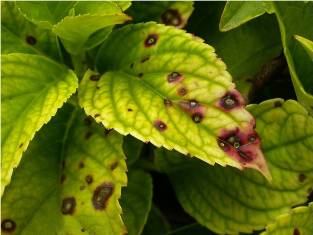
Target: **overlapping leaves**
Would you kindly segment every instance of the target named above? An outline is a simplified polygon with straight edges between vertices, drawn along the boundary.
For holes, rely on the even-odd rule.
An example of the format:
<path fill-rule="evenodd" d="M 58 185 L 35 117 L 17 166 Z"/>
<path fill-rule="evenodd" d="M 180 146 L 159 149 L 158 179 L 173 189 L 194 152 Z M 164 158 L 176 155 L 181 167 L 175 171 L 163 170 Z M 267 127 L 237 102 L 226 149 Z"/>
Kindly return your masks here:
<path fill-rule="evenodd" d="M 247 170 L 242 172 L 232 168 L 208 167 L 198 161 L 187 160 L 177 156 L 177 153 L 170 152 L 163 150 L 157 150 L 157 166 L 168 173 L 179 200 L 186 211 L 196 218 L 199 223 L 218 233 L 226 233 L 235 234 L 239 232 L 249 232 L 262 228 L 277 216 L 287 211 L 293 206 L 303 203 L 307 200 L 307 196 L 312 189 L 313 179 L 313 119 L 301 105 L 291 100 L 284 102 L 279 99 L 267 101 L 258 105 L 253 105 L 248 108 L 257 118 L 257 129 L 262 140 L 262 145 L 273 179 L 270 184 L 256 172 Z"/>

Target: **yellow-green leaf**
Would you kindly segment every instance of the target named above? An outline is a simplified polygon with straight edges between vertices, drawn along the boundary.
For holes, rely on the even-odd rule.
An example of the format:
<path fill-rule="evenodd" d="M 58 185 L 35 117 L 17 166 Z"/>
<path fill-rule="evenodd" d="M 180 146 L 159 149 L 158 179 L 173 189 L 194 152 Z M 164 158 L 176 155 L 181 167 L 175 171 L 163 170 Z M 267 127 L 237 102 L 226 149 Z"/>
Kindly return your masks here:
<path fill-rule="evenodd" d="M 1 195 L 3 192 L 4 188 L 10 181 L 13 169 L 19 164 L 23 151 L 25 151 L 30 141 L 41 127 L 50 120 L 50 119 L 63 104 L 75 91 L 78 85 L 77 77 L 72 71 L 61 65 L 43 56 L 26 54 L 12 53 L 14 54 L 3 55 L 1 65 L 1 103 L 2 107 L 1 112 L 2 118 L 1 131 L 2 149 L 1 153 L 2 157 L 1 166 L 2 171 L 1 176 Z"/>

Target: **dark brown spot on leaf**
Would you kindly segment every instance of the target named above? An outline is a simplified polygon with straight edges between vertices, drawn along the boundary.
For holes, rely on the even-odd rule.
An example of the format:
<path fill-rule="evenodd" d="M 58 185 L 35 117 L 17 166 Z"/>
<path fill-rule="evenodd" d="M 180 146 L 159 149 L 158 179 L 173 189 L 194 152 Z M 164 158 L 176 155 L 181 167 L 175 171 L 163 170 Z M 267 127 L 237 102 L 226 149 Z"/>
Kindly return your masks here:
<path fill-rule="evenodd" d="M 134 67 L 134 63 L 131 63 L 130 66 L 130 68 L 133 68 Z"/>
<path fill-rule="evenodd" d="M 117 161 L 113 163 L 112 164 L 110 167 L 110 168 L 112 172 L 115 168 L 116 170 L 117 165 L 118 167 L 118 162 Z"/>
<path fill-rule="evenodd" d="M 138 76 L 139 78 L 143 77 L 143 73 L 139 73 Z"/>
<path fill-rule="evenodd" d="M 97 113 L 97 114 L 94 115 L 95 118 L 99 117 L 101 115 Z"/>
<path fill-rule="evenodd" d="M 222 96 L 221 102 L 221 106 L 226 109 L 231 109 L 237 106 L 238 104 L 238 102 L 235 96 L 230 93 L 227 93 L 223 98 Z"/>
<path fill-rule="evenodd" d="M 104 131 L 104 135 L 106 136 L 113 130 L 111 129 L 105 129 Z"/>
<path fill-rule="evenodd" d="M 179 96 L 185 96 L 187 93 L 187 89 L 183 87 L 182 87 L 178 89 L 177 92 Z"/>
<path fill-rule="evenodd" d="M 76 205 L 76 201 L 74 197 L 67 197 L 69 198 L 64 198 L 62 202 L 62 205 L 61 210 L 63 214 L 68 215 L 72 215 L 74 213 Z"/>
<path fill-rule="evenodd" d="M 194 113 L 192 116 L 192 120 L 196 123 L 200 123 L 202 121 L 203 117 L 202 113 Z"/>
<path fill-rule="evenodd" d="M 99 81 L 99 80 L 101 76 L 98 74 L 95 74 L 91 75 L 89 79 L 92 81 Z"/>
<path fill-rule="evenodd" d="M 154 34 L 150 34 L 150 36 L 149 34 L 145 41 L 145 45 L 146 47 L 150 47 L 156 44 L 158 39 L 158 35 Z"/>
<path fill-rule="evenodd" d="M 91 175 L 87 175 L 85 178 L 86 183 L 90 185 L 93 181 L 93 177 Z"/>
<path fill-rule="evenodd" d="M 170 83 L 178 82 L 178 81 L 182 80 L 182 75 L 180 73 L 176 72 L 174 72 L 170 73 L 167 77 L 167 81 Z"/>
<path fill-rule="evenodd" d="M 300 230 L 298 228 L 294 228 L 293 235 L 300 235 Z"/>
<path fill-rule="evenodd" d="M 279 101 L 275 101 L 274 103 L 274 107 L 277 108 L 282 106 L 282 103 Z"/>
<path fill-rule="evenodd" d="M 181 16 L 177 9 L 169 9 L 168 10 L 164 12 L 161 16 L 161 21 L 166 25 L 180 26 L 181 25 L 183 21 Z"/>
<path fill-rule="evenodd" d="M 13 220 L 9 219 L 4 219 L 3 221 L 2 219 L 1 226 L 1 230 L 4 232 L 12 232 L 14 231 L 16 227 L 16 223 Z"/>
<path fill-rule="evenodd" d="M 149 60 L 151 58 L 148 56 L 146 57 L 144 57 L 141 61 L 141 63 L 143 63 Z"/>
<path fill-rule="evenodd" d="M 37 41 L 36 38 L 30 35 L 26 37 L 26 40 L 27 44 L 31 45 L 35 45 Z"/>
<path fill-rule="evenodd" d="M 78 165 L 79 169 L 85 168 L 83 167 L 85 166 L 84 162 L 80 161 Z"/>
<path fill-rule="evenodd" d="M 85 118 L 84 121 L 84 122 L 86 126 L 90 126 L 92 124 L 92 120 L 90 116 L 89 116 Z"/>
<path fill-rule="evenodd" d="M 85 228 L 81 228 L 81 232 L 85 232 L 86 231 Z"/>
<path fill-rule="evenodd" d="M 19 146 L 20 149 L 23 145 L 23 144 L 22 142 Z"/>
<path fill-rule="evenodd" d="M 80 188 L 81 191 L 85 189 L 86 186 L 85 185 L 81 185 Z"/>
<path fill-rule="evenodd" d="M 154 123 L 154 125 L 158 130 L 162 132 L 166 130 L 167 129 L 167 125 L 165 123 L 160 120 L 156 120 Z"/>
<path fill-rule="evenodd" d="M 167 107 L 171 107 L 172 105 L 172 101 L 168 99 L 164 99 L 164 105 Z"/>
<path fill-rule="evenodd" d="M 300 182 L 304 182 L 306 178 L 307 178 L 305 174 L 301 173 L 300 175 L 299 173 L 298 179 Z"/>
<path fill-rule="evenodd" d="M 90 138 L 91 137 L 93 133 L 91 131 L 87 131 L 85 134 L 85 138 L 86 140 Z"/>
<path fill-rule="evenodd" d="M 110 183 L 103 183 L 96 188 L 93 194 L 92 200 L 94 208 L 97 210 L 104 210 L 106 207 L 107 202 L 113 193 L 114 190 L 114 186 Z"/>
<path fill-rule="evenodd" d="M 128 112 L 132 112 L 134 110 L 130 108 L 127 109 Z"/>

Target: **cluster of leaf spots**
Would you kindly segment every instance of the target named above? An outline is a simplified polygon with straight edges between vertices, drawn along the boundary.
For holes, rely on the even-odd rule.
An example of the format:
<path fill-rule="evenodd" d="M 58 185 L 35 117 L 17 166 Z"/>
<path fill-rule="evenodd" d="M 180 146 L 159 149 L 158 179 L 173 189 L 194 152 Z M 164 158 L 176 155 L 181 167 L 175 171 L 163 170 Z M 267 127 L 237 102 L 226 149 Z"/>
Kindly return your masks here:
<path fill-rule="evenodd" d="M 95 117 L 98 122 L 102 122 L 106 128 L 113 128 L 123 134 L 130 134 L 145 142 L 149 141 L 155 145 L 177 150 L 183 153 L 195 156 L 211 164 L 216 162 L 222 165 L 228 164 L 240 168 L 248 167 L 260 170 L 267 178 L 269 175 L 264 158 L 260 149 L 260 143 L 247 146 L 239 146 L 247 150 L 238 151 L 251 156 L 248 163 L 244 157 L 239 158 L 217 146 L 217 141 L 223 131 L 231 132 L 237 128 L 245 139 L 254 132 L 254 119 L 244 108 L 244 100 L 234 86 L 223 62 L 216 57 L 213 48 L 181 30 L 152 23 L 126 26 L 112 33 L 101 47 L 96 59 L 97 69 L 101 75 L 98 79 L 98 73 L 87 71 L 82 81 L 79 93 L 79 102 L 88 115 Z M 200 142 L 207 149 L 203 151 L 197 146 Z M 116 114 L 117 109 L 125 110 L 127 113 Z M 175 123 L 181 118 L 179 126 Z M 132 91 L 136 87 L 136 94 Z M 199 135 L 195 139 L 194 135 Z"/>

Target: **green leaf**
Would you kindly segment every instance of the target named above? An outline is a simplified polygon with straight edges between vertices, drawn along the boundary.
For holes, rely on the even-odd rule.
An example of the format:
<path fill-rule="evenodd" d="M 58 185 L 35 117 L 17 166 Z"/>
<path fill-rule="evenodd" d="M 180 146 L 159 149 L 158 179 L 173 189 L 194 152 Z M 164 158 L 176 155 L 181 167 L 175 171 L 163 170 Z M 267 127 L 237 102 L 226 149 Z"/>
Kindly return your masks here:
<path fill-rule="evenodd" d="M 298 35 L 295 35 L 295 39 L 298 40 L 298 41 L 303 47 L 304 48 L 311 59 L 313 62 L 313 41 L 307 39 Z"/>
<path fill-rule="evenodd" d="M 142 235 L 161 235 L 167 234 L 170 228 L 170 224 L 169 223 L 164 216 L 158 207 L 153 204 L 150 211 L 149 216 L 144 228 Z"/>
<path fill-rule="evenodd" d="M 2 9 L 1 10 L 1 53 L 6 54 L 18 52 L 24 53 L 45 55 L 58 60 L 59 59 L 58 48 L 58 42 L 56 37 L 53 33 L 48 30 L 38 28 L 34 25 L 25 19 L 20 13 L 13 2 L 2 2 L 1 5 Z"/>
<path fill-rule="evenodd" d="M 2 171 L 1 176 L 1 196 L 4 188 L 10 181 L 13 169 L 18 166 L 23 152 L 27 149 L 28 144 L 36 132 L 46 123 L 50 120 L 50 119 L 63 104 L 75 91 L 78 85 L 77 77 L 72 71 L 61 65 L 43 56 L 14 53 L 2 56 L 1 69 L 1 74 L 2 78 L 1 83 L 1 113 L 2 117 L 1 132 L 2 162 L 1 167 Z"/>
<path fill-rule="evenodd" d="M 188 235 L 192 234 L 197 235 L 214 235 L 209 230 L 203 227 L 198 224 L 192 224 L 180 228 L 170 233 L 167 234 L 170 235 Z"/>
<path fill-rule="evenodd" d="M 123 146 L 123 151 L 127 158 L 127 163 L 129 166 L 136 162 L 140 156 L 140 154 L 144 146 L 144 144 L 140 141 L 133 137 L 129 135 L 124 137 Z"/>
<path fill-rule="evenodd" d="M 125 230 L 121 217 L 121 208 L 118 202 L 121 194 L 121 187 L 127 183 L 125 158 L 122 152 L 122 136 L 113 131 L 108 134 L 104 134 L 104 129 L 84 116 L 82 111 L 75 110 L 67 104 L 35 137 L 17 169 L 14 172 L 11 184 L 6 189 L 2 201 L 2 232 L 9 232 L 8 226 L 14 224 L 11 234 L 23 234 L 27 235 L 40 234 L 50 235 L 61 234 L 101 234 L 105 235 L 118 234 L 124 234 Z"/>
<path fill-rule="evenodd" d="M 254 230 L 261 229 L 279 215 L 286 212 L 293 206 L 306 202 L 307 196 L 312 189 L 313 179 L 313 119 L 301 105 L 291 100 L 284 102 L 280 99 L 267 100 L 259 105 L 249 105 L 249 109 L 257 118 L 257 130 L 262 140 L 262 147 L 273 179 L 271 183 L 268 182 L 254 171 L 249 170 L 241 172 L 233 168 L 209 167 L 198 161 L 180 157 L 178 153 L 161 150 L 156 150 L 156 163 L 158 168 L 168 173 L 178 198 L 184 209 L 200 223 L 217 233 L 237 234 L 239 232 L 250 232 Z"/>
<path fill-rule="evenodd" d="M 288 213 L 280 216 L 276 219 L 276 222 L 266 227 L 266 231 L 261 234 L 264 235 L 268 235 L 291 234 L 298 235 L 302 234 L 306 235 L 313 234 L 313 203 L 311 203 L 307 206 L 305 206 L 297 207 L 293 209 Z"/>
<path fill-rule="evenodd" d="M 265 12 L 269 13 L 273 12 L 271 4 L 271 2 L 264 1 L 252 2 L 247 1 L 241 2 L 237 1 L 239 2 L 227 2 L 224 9 L 220 22 L 219 27 L 221 31 L 227 31 L 237 27 L 247 22 L 252 19 L 264 14 Z"/>
<path fill-rule="evenodd" d="M 226 65 L 236 84 L 236 88 L 240 91 L 247 100 L 254 95 L 253 87 L 253 83 L 257 77 L 261 70 L 262 66 L 269 63 L 281 54 L 282 49 L 278 25 L 274 15 L 265 15 L 249 22 L 239 27 L 228 32 L 220 32 L 218 26 L 225 2 L 197 2 L 194 13 L 190 19 L 188 25 L 187 30 L 205 39 L 207 43 L 211 45 L 215 48 L 218 55 L 222 58 Z"/>
<path fill-rule="evenodd" d="M 97 67 L 99 72 L 105 72 L 102 76 L 92 71 L 87 71 L 81 83 L 79 91 L 79 102 L 88 115 L 92 116 L 106 127 L 115 129 L 122 134 L 130 134 L 144 142 L 149 141 L 158 147 L 163 146 L 168 149 L 175 149 L 182 153 L 197 157 L 210 164 L 230 165 L 242 169 L 246 167 L 255 168 L 269 178 L 269 173 L 258 143 L 249 146 L 251 157 L 245 159 L 237 153 L 220 148 L 220 142 L 235 131 L 245 136 L 254 133 L 253 128 L 254 119 L 244 108 L 243 100 L 239 93 L 235 90 L 229 74 L 225 69 L 225 64 L 217 58 L 212 47 L 203 43 L 202 40 L 173 27 L 152 23 L 129 25 L 112 33 L 102 46 L 97 57 Z"/>
<path fill-rule="evenodd" d="M 193 11 L 193 1 L 187 1 L 183 2 L 179 1 L 170 1 L 148 2 L 138 2 L 134 1 L 130 9 L 127 11 L 129 15 L 133 17 L 134 22 L 140 22 L 155 21 L 166 25 L 170 25 L 174 26 L 178 28 L 182 28 L 186 25 L 189 18 Z"/>
<path fill-rule="evenodd" d="M 148 217 L 149 212 L 151 208 L 152 200 L 152 180 L 149 174 L 139 170 L 131 170 L 128 175 L 128 183 L 127 188 L 124 188 L 122 192 L 121 203 L 123 210 L 123 220 L 127 228 L 128 235 L 139 235 L 142 233 L 143 229 Z"/>
<path fill-rule="evenodd" d="M 105 29 L 104 28 L 130 20 L 131 19 L 122 12 L 129 7 L 130 2 L 120 3 L 109 1 L 106 2 L 57 2 L 19 2 L 18 5 L 22 13 L 31 21 L 40 26 L 49 28 L 60 37 L 65 47 L 71 54 L 78 55 L 82 53 L 84 49 L 89 49 L 97 45 L 103 41 L 111 31 L 111 28 Z M 98 32 L 96 38 L 89 39 L 92 35 Z"/>
<path fill-rule="evenodd" d="M 313 2 L 291 2 L 285 3 L 273 2 L 272 5 L 280 27 L 282 41 L 284 49 L 284 53 L 286 57 L 295 91 L 299 102 L 306 107 L 309 112 L 313 115 L 313 81 L 312 77 L 313 71 L 312 61 L 305 50 L 293 37 L 293 35 L 301 35 L 309 40 L 313 40 L 313 29 L 310 22 L 313 22 Z"/>

